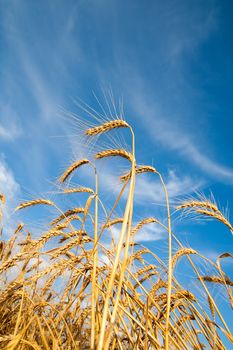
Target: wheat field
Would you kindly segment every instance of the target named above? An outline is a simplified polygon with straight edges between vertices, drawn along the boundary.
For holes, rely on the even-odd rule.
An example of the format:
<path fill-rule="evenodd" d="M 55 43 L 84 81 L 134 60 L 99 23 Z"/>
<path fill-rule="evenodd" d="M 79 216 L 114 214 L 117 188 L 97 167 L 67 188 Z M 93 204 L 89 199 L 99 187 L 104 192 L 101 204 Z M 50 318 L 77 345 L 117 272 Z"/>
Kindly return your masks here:
<path fill-rule="evenodd" d="M 123 349 L 147 350 L 152 349 L 178 350 L 193 349 L 228 349 L 226 344 L 233 344 L 233 337 L 223 311 L 218 305 L 218 299 L 214 297 L 212 287 L 224 289 L 228 311 L 233 307 L 232 289 L 233 283 L 222 268 L 222 259 L 232 259 L 230 252 L 220 255 L 216 261 L 211 261 L 189 246 L 184 246 L 178 239 L 173 231 L 172 216 L 168 190 L 160 172 L 152 166 L 137 163 L 135 153 L 135 136 L 132 128 L 124 119 L 119 118 L 97 124 L 84 130 L 84 135 L 90 142 L 106 134 L 126 132 L 130 135 L 131 143 L 130 150 L 122 148 L 94 148 L 93 156 L 75 160 L 59 177 L 60 195 L 69 197 L 74 204 L 65 210 L 52 200 L 41 197 L 20 203 L 15 209 L 16 214 L 23 212 L 25 217 L 32 210 L 36 213 L 43 207 L 44 212 L 53 213 L 53 218 L 47 220 L 47 228 L 35 239 L 24 222 L 13 222 L 14 231 L 11 237 L 5 238 L 3 226 L 0 250 L 1 265 L 0 304 L 0 348 L 10 350 L 42 349 L 46 350 Z M 160 182 L 165 198 L 166 217 L 162 221 L 155 216 L 143 217 L 136 223 L 134 215 L 134 195 L 138 177 L 154 176 Z M 96 164 L 104 159 L 117 167 L 118 159 L 123 159 L 128 165 L 127 171 L 120 175 L 121 188 L 111 208 L 106 203 L 107 199 L 102 194 L 99 188 L 99 181 L 102 175 Z M 179 214 L 191 215 L 219 221 L 233 234 L 233 228 L 228 219 L 212 200 L 196 198 L 179 203 L 175 209 Z M 137 234 L 149 225 L 158 226 L 163 230 L 167 245 L 166 259 L 163 261 L 156 249 L 151 250 L 137 242 Z M 198 286 L 199 294 L 183 286 L 176 275 L 176 268 L 185 262 L 192 272 Z M 78 176 L 79 171 L 84 168 L 93 175 L 93 187 L 86 187 L 85 183 L 77 188 L 70 185 L 71 176 Z M 208 265 L 212 274 L 205 274 L 197 261 L 202 262 L 204 267 Z M 0 200 L 3 215 L 6 198 L 1 194 Z M 118 205 L 124 208 L 123 214 L 119 217 Z M 84 205 L 77 205 L 77 199 L 80 195 Z M 107 234 L 110 241 L 105 245 L 103 238 Z M 119 233 L 117 239 L 114 233 L 116 227 Z"/>

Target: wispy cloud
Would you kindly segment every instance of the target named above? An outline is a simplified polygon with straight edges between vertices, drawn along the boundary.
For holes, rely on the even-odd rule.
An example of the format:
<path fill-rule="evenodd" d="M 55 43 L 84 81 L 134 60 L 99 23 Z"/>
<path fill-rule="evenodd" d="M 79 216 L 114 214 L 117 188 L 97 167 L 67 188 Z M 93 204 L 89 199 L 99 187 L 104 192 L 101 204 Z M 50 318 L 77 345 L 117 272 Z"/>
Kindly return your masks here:
<path fill-rule="evenodd" d="M 20 122 L 19 118 L 14 110 L 10 106 L 5 104 L 1 104 L 1 100 L 0 103 L 0 138 L 5 141 L 12 141 L 19 137 L 23 132 Z"/>
<path fill-rule="evenodd" d="M 203 182 L 201 180 L 195 179 L 187 175 L 179 176 L 176 174 L 174 170 L 170 170 L 165 178 L 165 181 L 169 196 L 170 200 L 170 203 L 172 203 L 180 197 L 186 195 L 193 193 L 198 190 L 203 186 Z M 144 176 L 138 176 L 137 179 L 135 193 L 135 200 L 138 202 L 143 202 L 148 201 L 151 203 L 165 203 L 165 196 L 164 191 L 160 182 L 156 178 L 152 179 L 151 177 Z"/>
<path fill-rule="evenodd" d="M 184 156 L 187 160 L 195 165 L 198 169 L 203 171 L 212 177 L 219 179 L 221 181 L 233 184 L 233 169 L 228 168 L 211 159 L 207 156 L 205 147 L 201 144 L 201 140 L 198 142 L 199 146 L 195 145 L 192 140 L 192 135 L 190 135 L 189 131 L 183 129 L 176 124 L 175 126 L 169 121 L 162 117 L 160 111 L 157 115 L 157 110 L 156 106 L 149 105 L 147 101 L 143 101 L 143 95 L 140 94 L 140 99 L 135 94 L 133 101 L 134 107 L 139 115 L 142 114 L 147 123 L 143 123 L 144 127 L 146 127 L 148 133 L 154 141 L 157 141 L 162 144 L 166 148 L 179 153 L 179 155 Z M 149 127 L 153 124 L 153 128 Z"/>

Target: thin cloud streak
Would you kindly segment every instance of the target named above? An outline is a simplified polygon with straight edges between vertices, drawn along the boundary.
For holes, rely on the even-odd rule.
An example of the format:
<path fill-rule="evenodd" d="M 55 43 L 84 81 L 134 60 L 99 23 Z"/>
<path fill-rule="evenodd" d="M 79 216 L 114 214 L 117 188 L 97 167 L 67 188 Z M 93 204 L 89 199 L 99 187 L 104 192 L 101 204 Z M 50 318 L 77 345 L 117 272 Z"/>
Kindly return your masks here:
<path fill-rule="evenodd" d="M 202 151 L 196 147 L 191 139 L 191 135 L 185 130 L 183 130 L 176 125 L 172 125 L 169 121 L 161 116 L 161 111 L 158 110 L 157 106 L 149 103 L 142 93 L 139 94 L 136 90 L 131 92 L 132 99 L 131 102 L 133 107 L 137 115 L 143 115 L 143 119 L 138 119 L 142 126 L 146 129 L 147 133 L 151 136 L 152 140 L 160 143 L 167 149 L 177 152 L 186 159 L 211 177 L 233 185 L 233 169 L 226 167 L 211 159 L 204 154 L 205 150 Z"/>

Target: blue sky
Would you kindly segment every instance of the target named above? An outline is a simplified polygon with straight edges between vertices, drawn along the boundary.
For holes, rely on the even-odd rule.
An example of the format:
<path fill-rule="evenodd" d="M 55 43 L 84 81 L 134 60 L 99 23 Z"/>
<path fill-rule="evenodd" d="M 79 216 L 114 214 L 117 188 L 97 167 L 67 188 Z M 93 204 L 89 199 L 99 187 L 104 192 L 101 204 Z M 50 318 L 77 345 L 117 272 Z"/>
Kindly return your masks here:
<path fill-rule="evenodd" d="M 72 123 L 71 118 L 62 118 L 63 109 L 80 115 L 85 119 L 86 114 L 73 101 L 80 98 L 92 107 L 99 108 L 93 92 L 103 101 L 105 91 L 112 90 L 116 104 L 123 97 L 125 118 L 134 126 L 137 143 L 137 157 L 140 163 L 152 164 L 163 173 L 171 196 L 171 202 L 175 203 L 198 190 L 208 196 L 212 190 L 216 200 L 221 206 L 229 208 L 231 219 L 233 204 L 233 165 L 232 150 L 233 106 L 232 83 L 233 40 L 232 1 L 167 0 L 163 1 L 70 1 L 58 1 L 0 0 L 0 144 L 0 191 L 7 195 L 10 203 L 40 196 L 50 191 L 53 183 L 69 163 L 79 156 L 78 123 Z M 218 223 L 186 220 L 182 222 L 176 218 L 174 224 L 177 234 L 181 240 L 213 258 L 226 251 L 232 251 L 232 237 L 225 227 Z M 150 177 L 139 179 L 136 200 L 136 218 L 161 212 L 161 206 L 157 205 L 162 195 L 157 182 Z M 107 171 L 112 174 L 114 168 L 107 163 Z M 147 232 L 147 238 L 151 240 L 153 233 Z M 103 184 L 111 190 L 111 184 Z M 151 245 L 157 247 L 154 240 Z M 83 180 L 88 177 L 84 173 Z"/>

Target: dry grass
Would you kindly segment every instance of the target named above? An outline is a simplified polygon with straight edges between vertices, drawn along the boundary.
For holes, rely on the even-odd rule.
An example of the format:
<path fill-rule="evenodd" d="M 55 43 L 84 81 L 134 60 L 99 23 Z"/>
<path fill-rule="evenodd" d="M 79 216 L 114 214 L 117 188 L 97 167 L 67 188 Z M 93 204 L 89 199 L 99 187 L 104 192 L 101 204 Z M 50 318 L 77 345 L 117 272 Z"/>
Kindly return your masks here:
<path fill-rule="evenodd" d="M 106 209 L 98 185 L 99 175 L 94 163 L 88 159 L 79 160 L 71 165 L 60 178 L 60 182 L 64 182 L 81 166 L 89 163 L 95 182 L 94 190 L 86 187 L 66 188 L 62 191 L 64 195 L 87 193 L 91 194 L 82 207 L 76 207 L 61 211 L 52 201 L 44 199 L 34 200 L 20 204 L 16 209 L 22 209 L 39 204 L 49 205 L 60 212 L 48 225 L 47 231 L 41 233 L 40 238 L 33 240 L 24 223 L 17 224 L 12 237 L 1 241 L 0 248 L 0 269 L 1 279 L 0 302 L 0 349 L 15 350 L 39 350 L 130 349 L 134 350 L 165 349 L 226 349 L 225 340 L 233 345 L 233 339 L 228 326 L 208 285 L 224 288 L 229 299 L 229 311 L 232 304 L 231 287 L 233 283 L 221 268 L 220 259 L 232 257 L 231 253 L 225 253 L 220 256 L 216 263 L 210 262 L 193 249 L 183 247 L 172 231 L 168 194 L 161 174 L 152 166 L 136 166 L 134 146 L 134 135 L 130 126 L 125 121 L 118 119 L 86 130 L 86 135 L 91 137 L 123 127 L 131 133 L 132 141 L 131 152 L 121 149 L 107 149 L 96 154 L 96 159 L 119 156 L 130 161 L 130 170 L 120 178 L 124 184 L 111 210 Z M 162 223 L 154 217 L 145 218 L 133 227 L 133 210 L 135 179 L 138 174 L 146 176 L 149 171 L 160 180 L 166 195 L 167 223 Z M 137 232 L 149 224 L 160 225 L 168 239 L 168 264 L 165 264 L 155 252 L 137 244 Z M 210 201 L 197 201 L 182 203 L 177 209 L 191 211 L 221 221 L 232 232 L 232 226 L 215 204 Z M 185 258 L 194 274 L 202 292 L 196 295 L 178 282 L 175 273 L 178 260 L 182 263 Z M 111 245 L 106 246 L 100 236 L 107 230 L 111 233 L 114 224 L 121 228 L 117 243 L 112 235 Z M 210 276 L 201 274 L 191 255 L 195 256 L 215 269 L 215 275 Z M 122 217 L 117 217 L 117 207 L 121 203 L 125 208 Z M 175 240 L 179 247 L 172 255 L 172 244 Z M 126 203 L 123 194 L 127 184 L 129 188 Z M 5 198 L 1 193 L 0 198 L 3 206 Z M 206 300 L 204 307 L 199 298 Z"/>

